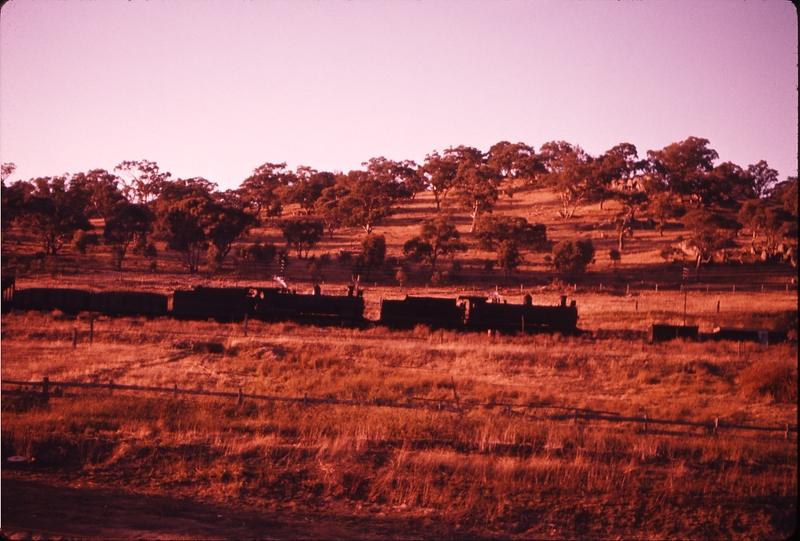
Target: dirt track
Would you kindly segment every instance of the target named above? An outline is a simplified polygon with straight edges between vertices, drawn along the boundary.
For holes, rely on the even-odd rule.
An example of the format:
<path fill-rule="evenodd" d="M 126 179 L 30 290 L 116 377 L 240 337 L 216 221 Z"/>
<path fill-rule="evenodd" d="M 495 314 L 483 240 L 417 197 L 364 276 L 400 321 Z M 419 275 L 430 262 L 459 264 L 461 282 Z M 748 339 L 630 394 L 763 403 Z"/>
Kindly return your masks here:
<path fill-rule="evenodd" d="M 475 538 L 492 538 L 497 536 L 485 531 L 461 531 L 438 521 L 435 517 L 413 516 L 399 512 L 392 517 L 377 509 L 350 509 L 301 512 L 254 508 L 240 504 L 218 505 L 195 500 L 76 484 L 72 486 L 53 484 L 41 479 L 33 480 L 4 474 L 2 481 L 2 533 L 11 539 L 320 539 Z"/>

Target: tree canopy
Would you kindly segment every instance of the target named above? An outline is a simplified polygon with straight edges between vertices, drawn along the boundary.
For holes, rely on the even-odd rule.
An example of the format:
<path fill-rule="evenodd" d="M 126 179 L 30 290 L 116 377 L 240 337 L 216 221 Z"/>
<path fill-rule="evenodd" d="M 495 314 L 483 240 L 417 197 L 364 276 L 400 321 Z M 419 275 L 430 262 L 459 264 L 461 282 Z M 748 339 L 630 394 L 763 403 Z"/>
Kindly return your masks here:
<path fill-rule="evenodd" d="M 552 256 L 553 263 L 557 270 L 561 273 L 569 276 L 584 273 L 587 266 L 594 261 L 595 249 L 590 239 L 584 240 L 564 240 L 558 243 L 553 247 Z"/>
<path fill-rule="evenodd" d="M 446 213 L 440 213 L 435 218 L 423 221 L 420 225 L 420 234 L 405 242 L 404 247 L 404 253 L 412 260 L 423 261 L 430 264 L 434 271 L 439 257 L 449 255 L 461 251 L 466 251 L 467 247 L 460 239 L 460 234 L 450 220 L 450 216 Z"/>

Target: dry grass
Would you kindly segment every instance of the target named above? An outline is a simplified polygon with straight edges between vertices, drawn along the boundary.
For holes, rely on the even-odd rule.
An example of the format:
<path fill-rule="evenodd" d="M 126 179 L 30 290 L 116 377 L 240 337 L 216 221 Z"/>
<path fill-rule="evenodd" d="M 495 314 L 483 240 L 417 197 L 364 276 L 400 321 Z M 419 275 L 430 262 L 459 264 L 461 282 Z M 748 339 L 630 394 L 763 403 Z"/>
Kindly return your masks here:
<path fill-rule="evenodd" d="M 513 408 L 535 417 L 505 414 L 501 408 L 469 408 L 463 413 L 338 406 L 321 407 L 192 397 L 180 398 L 105 391 L 69 393 L 46 404 L 10 395 L 3 399 L 3 453 L 36 457 L 36 465 L 56 475 L 226 501 L 286 503 L 315 512 L 349 501 L 376 513 L 435 516 L 449 524 L 526 537 L 781 537 L 792 530 L 797 501 L 797 438 L 785 443 L 781 435 L 728 431 L 715 438 L 703 429 L 667 429 L 643 434 L 640 426 L 536 419 L 545 409 Z M 651 345 L 623 340 L 552 336 L 494 337 L 450 332 L 324 329 L 252 322 L 245 338 L 240 325 L 125 319 L 96 321 L 93 345 L 87 344 L 87 323 L 29 314 L 3 317 L 3 379 L 95 381 L 234 391 L 241 386 L 247 393 L 404 401 L 416 399 L 452 400 L 454 379 L 462 404 L 495 402 L 591 408 L 652 417 L 779 426 L 797 417 L 796 345 L 739 348 L 731 343 L 675 343 Z M 585 302 L 599 322 L 608 313 L 622 315 L 600 295 Z M 215 354 L 186 346 L 198 338 L 223 344 L 225 353 Z M 72 349 L 72 327 L 81 329 L 81 341 Z M 669 313 L 668 306 L 655 306 L 653 311 Z"/>

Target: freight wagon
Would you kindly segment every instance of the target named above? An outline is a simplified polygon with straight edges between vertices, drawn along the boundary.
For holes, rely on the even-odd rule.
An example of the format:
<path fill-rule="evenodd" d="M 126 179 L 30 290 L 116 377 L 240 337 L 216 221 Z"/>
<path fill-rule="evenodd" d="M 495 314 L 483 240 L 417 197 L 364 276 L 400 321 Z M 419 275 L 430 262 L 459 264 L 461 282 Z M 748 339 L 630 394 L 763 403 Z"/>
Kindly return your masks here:
<path fill-rule="evenodd" d="M 390 328 L 403 329 L 411 329 L 418 325 L 424 325 L 434 329 L 463 329 L 464 322 L 465 306 L 457 304 L 455 300 L 450 298 L 418 297 L 407 296 L 402 300 L 382 300 L 379 323 Z"/>

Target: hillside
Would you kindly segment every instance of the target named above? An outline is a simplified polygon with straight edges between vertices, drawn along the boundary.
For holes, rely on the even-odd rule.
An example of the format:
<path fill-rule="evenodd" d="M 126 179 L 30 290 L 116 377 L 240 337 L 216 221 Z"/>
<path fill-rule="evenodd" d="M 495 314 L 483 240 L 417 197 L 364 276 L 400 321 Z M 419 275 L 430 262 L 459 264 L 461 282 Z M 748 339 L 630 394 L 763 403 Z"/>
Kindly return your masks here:
<path fill-rule="evenodd" d="M 558 198 L 545 188 L 501 197 L 494 210 L 494 215 L 518 216 L 547 227 L 548 245 L 542 251 L 523 253 L 523 263 L 508 277 L 495 265 L 496 255 L 481 248 L 474 234 L 469 233 L 471 220 L 463 208 L 446 207 L 469 250 L 438 262 L 437 269 L 444 278 L 437 284 L 431 282 L 431 267 L 405 261 L 402 244 L 419 233 L 419 222 L 437 215 L 432 194 L 424 192 L 398 205 L 391 216 L 375 228 L 373 233 L 387 238 L 386 263 L 382 269 L 367 272 L 354 267 L 353 259 L 359 252 L 364 230 L 353 228 L 337 230 L 331 239 L 326 232 L 323 239 L 309 254 L 312 259 L 329 253 L 331 264 L 321 269 L 316 281 L 340 286 L 360 277 L 362 286 L 398 286 L 395 275 L 401 267 L 408 277 L 407 286 L 416 287 L 442 286 L 494 288 L 547 286 L 558 280 L 588 287 L 627 288 L 639 285 L 673 287 L 683 283 L 779 288 L 796 284 L 796 269 L 787 264 L 766 264 L 746 252 L 750 237 L 743 234 L 736 238 L 739 252 L 746 254 L 744 260 L 734 259 L 725 264 L 713 262 L 695 270 L 693 259 L 688 256 L 667 262 L 660 253 L 665 246 L 679 247 L 689 233 L 679 221 L 670 222 L 660 233 L 644 219 L 636 223 L 632 236 L 626 236 L 620 260 L 615 263 L 608 254 L 619 245 L 614 219 L 619 210 L 619 203 L 606 200 L 601 211 L 598 204 L 581 205 L 572 219 L 560 218 Z M 266 221 L 238 240 L 222 268 L 212 272 L 204 263 L 197 274 L 186 273 L 177 257 L 162 240 L 155 242 L 158 252 L 154 270 L 151 259 L 130 252 L 120 272 L 112 271 L 108 249 L 103 246 L 89 247 L 83 256 L 71 245 L 65 246 L 57 258 L 44 258 L 35 239 L 17 226 L 3 232 L 2 268 L 4 275 L 16 275 L 23 285 L 28 279 L 39 283 L 82 284 L 99 288 L 116 287 L 160 290 L 188 284 L 245 281 L 249 283 L 273 284 L 272 276 L 280 273 L 277 261 L 265 267 L 252 264 L 236 256 L 236 249 L 255 242 L 275 244 L 279 249 L 288 248 L 274 218 Z M 595 258 L 584 276 L 561 277 L 547 260 L 552 245 L 564 239 L 590 239 L 595 247 Z M 285 276 L 291 287 L 308 288 L 314 280 L 308 268 L 308 262 L 290 251 Z M 283 217 L 299 216 L 302 212 L 295 204 L 284 209 Z M 95 232 L 102 237 L 103 221 L 95 218 L 92 222 Z M 691 269 L 689 280 L 683 281 L 683 266 Z M 354 257 L 341 258 L 343 251 Z"/>

